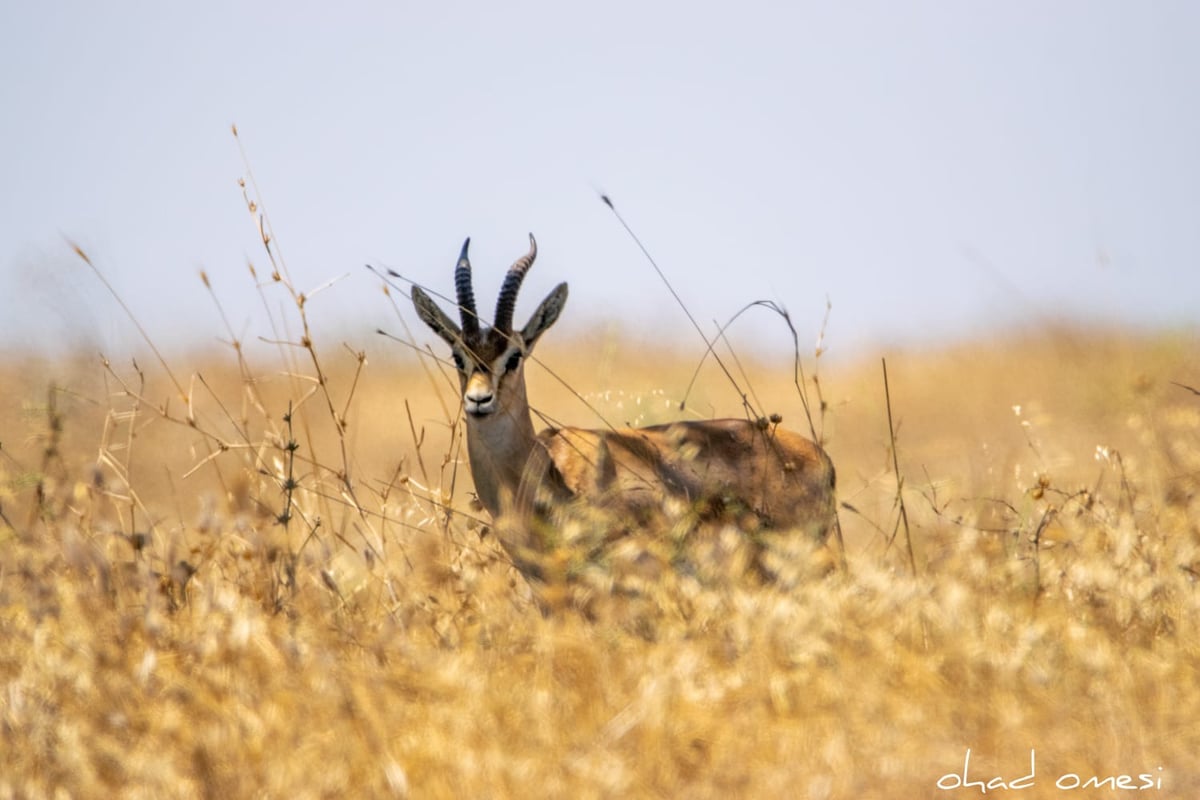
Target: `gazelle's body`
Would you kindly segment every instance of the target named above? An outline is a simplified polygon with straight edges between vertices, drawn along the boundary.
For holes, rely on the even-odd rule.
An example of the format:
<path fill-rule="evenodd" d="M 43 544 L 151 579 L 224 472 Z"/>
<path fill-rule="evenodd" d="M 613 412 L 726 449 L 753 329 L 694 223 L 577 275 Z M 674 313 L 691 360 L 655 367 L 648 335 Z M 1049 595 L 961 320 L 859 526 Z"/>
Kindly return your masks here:
<path fill-rule="evenodd" d="M 528 476 L 541 485 L 551 482 L 565 486 L 568 496 L 586 498 L 591 502 L 637 512 L 659 510 L 671 499 L 683 500 L 699 517 L 731 514 L 752 525 L 778 529 L 803 528 L 816 538 L 825 538 L 833 512 L 833 467 L 825 453 L 810 441 L 785 429 L 757 425 L 737 418 L 662 424 L 643 428 L 610 430 L 552 429 L 539 435 L 538 445 L 545 449 L 554 470 L 547 476 L 541 469 L 531 469 Z"/>
<path fill-rule="evenodd" d="M 542 514 L 566 503 L 581 502 L 632 514 L 635 519 L 680 500 L 699 516 L 731 514 L 747 527 L 794 531 L 821 542 L 835 525 L 834 469 L 826 453 L 812 441 L 771 424 L 732 419 L 680 422 L 633 429 L 599 430 L 563 428 L 535 432 L 526 393 L 523 363 L 540 336 L 556 321 L 567 299 L 567 285 L 561 284 L 541 303 L 524 329 L 514 332 L 511 323 L 517 292 L 537 253 L 532 234 L 530 252 L 511 267 L 501 290 L 493 328 L 481 329 L 475 308 L 466 243 L 456 269 L 456 287 L 462 322 L 461 328 L 416 286 L 411 293 L 418 315 L 451 346 L 463 393 L 469 460 L 479 500 L 492 516 Z M 528 526 L 508 526 L 506 545 L 514 555 L 536 544 L 528 539 Z"/>

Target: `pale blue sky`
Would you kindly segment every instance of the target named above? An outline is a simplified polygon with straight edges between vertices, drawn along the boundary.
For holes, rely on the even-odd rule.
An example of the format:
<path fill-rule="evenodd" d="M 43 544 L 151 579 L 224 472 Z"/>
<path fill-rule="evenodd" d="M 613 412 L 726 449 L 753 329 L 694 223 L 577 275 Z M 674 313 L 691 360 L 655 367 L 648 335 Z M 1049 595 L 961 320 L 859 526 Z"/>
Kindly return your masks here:
<path fill-rule="evenodd" d="M 580 333 L 598 320 L 617 320 L 648 336 L 691 337 L 691 327 L 596 193 L 609 192 L 701 321 L 726 318 L 745 302 L 768 297 L 789 307 L 805 340 L 815 336 L 827 295 L 834 303 L 827 344 L 844 353 L 889 343 L 941 341 L 995 326 L 1059 316 L 1147 324 L 1195 324 L 1200 292 L 1200 4 L 1192 2 L 651 3 L 605 2 L 316 4 L 312 3 L 4 3 L 0 16 L 0 344 L 19 345 L 65 337 L 112 351 L 134 341 L 123 314 L 64 245 L 64 236 L 84 246 L 158 341 L 211 341 L 223 331 L 196 275 L 206 269 L 241 332 L 269 333 L 244 263 L 264 261 L 236 184 L 244 169 L 229 124 L 237 122 L 291 272 L 302 289 L 351 273 L 313 302 L 312 312 L 330 335 L 372 348 L 386 345 L 370 331 L 398 325 L 363 263 L 378 263 L 445 292 L 462 237 L 472 235 L 478 294 L 492 298 L 504 269 L 537 233 L 542 252 L 517 313 L 521 317 L 560 279 L 571 282 L 571 301 L 558 329 Z M 743 331 L 778 333 L 764 316 Z"/>

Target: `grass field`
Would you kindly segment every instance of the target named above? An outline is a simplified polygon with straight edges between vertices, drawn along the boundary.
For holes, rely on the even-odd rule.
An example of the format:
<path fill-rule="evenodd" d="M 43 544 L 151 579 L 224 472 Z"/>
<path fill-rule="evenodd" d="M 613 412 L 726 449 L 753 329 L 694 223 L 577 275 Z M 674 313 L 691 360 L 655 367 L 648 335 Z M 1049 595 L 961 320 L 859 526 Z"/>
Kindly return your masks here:
<path fill-rule="evenodd" d="M 370 333 L 348 347 L 310 335 L 313 347 L 256 345 L 157 358 L 147 349 L 103 363 L 92 354 L 49 360 L 10 354 L 0 364 L 0 797 L 970 797 L 1008 793 L 1023 797 L 1200 796 L 1200 402 L 1200 343 L 1195 333 L 1144 335 L 1059 328 L 929 350 L 887 353 L 893 439 L 878 360 L 821 366 L 817 422 L 838 469 L 846 567 L 829 572 L 830 554 L 799 551 L 777 585 L 737 573 L 739 538 L 731 531 L 704 531 L 727 556 L 720 570 L 637 572 L 619 548 L 593 563 L 573 563 L 560 584 L 540 587 L 547 614 L 493 541 L 485 513 L 472 506 L 454 390 L 447 367 Z M 550 337 L 537 354 L 563 381 L 532 365 L 530 398 L 549 417 L 579 426 L 741 413 L 740 396 L 710 364 L 682 413 L 676 408 L 698 358 L 598 333 L 572 342 Z M 759 409 L 807 430 L 789 363 L 743 363 Z M 651 550 L 677 533 L 642 530 L 631 546 Z"/>

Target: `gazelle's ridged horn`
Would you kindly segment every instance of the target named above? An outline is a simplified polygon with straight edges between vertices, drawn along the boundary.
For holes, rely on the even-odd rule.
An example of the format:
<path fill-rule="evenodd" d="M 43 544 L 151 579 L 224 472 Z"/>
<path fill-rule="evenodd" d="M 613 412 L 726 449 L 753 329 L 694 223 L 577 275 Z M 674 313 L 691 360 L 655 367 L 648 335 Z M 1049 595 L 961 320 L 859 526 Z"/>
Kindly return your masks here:
<path fill-rule="evenodd" d="M 527 254 L 518 259 L 510 268 L 501 287 L 497 303 L 494 326 L 496 330 L 503 334 L 510 334 L 512 330 L 512 320 L 518 293 L 521 285 L 526 274 L 533 264 L 537 254 L 537 246 L 534 235 L 529 233 L 530 248 Z"/>
<path fill-rule="evenodd" d="M 473 292 L 471 268 L 468 256 L 469 236 L 464 242 L 455 271 L 455 283 L 457 298 L 461 316 L 463 335 L 468 338 L 475 338 L 479 332 L 479 324 Z"/>

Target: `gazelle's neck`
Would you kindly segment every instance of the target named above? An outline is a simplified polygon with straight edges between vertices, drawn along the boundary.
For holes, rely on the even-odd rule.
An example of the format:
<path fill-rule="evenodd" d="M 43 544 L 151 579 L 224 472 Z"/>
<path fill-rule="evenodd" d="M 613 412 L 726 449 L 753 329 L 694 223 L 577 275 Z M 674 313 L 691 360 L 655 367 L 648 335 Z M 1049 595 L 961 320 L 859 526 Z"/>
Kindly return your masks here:
<path fill-rule="evenodd" d="M 482 504 L 494 518 L 515 501 L 527 466 L 538 445 L 527 400 L 523 373 L 506 382 L 500 406 L 494 413 L 484 416 L 466 415 L 468 455 L 477 493 Z"/>

